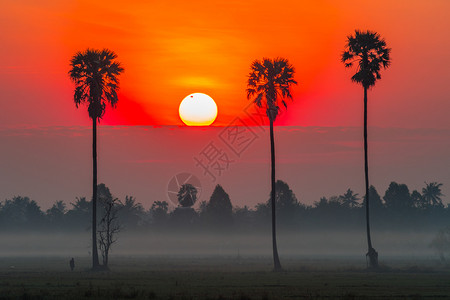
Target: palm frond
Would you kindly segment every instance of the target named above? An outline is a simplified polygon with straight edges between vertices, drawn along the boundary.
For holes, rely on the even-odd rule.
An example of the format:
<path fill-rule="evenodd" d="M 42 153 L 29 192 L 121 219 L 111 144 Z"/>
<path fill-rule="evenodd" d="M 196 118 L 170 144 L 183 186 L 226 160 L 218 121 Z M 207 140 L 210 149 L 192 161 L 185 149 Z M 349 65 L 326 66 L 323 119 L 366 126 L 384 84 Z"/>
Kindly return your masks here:
<path fill-rule="evenodd" d="M 263 93 L 259 93 L 255 99 L 254 98 L 254 102 L 258 107 L 262 107 L 262 100 L 264 95 Z"/>

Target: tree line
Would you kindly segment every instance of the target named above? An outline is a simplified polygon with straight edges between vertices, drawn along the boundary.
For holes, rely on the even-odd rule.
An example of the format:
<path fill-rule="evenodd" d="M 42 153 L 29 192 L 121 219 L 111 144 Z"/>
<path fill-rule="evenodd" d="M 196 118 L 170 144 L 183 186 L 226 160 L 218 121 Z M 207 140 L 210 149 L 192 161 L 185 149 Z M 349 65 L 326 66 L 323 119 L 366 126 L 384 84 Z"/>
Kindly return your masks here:
<path fill-rule="evenodd" d="M 154 201 L 148 210 L 132 196 L 126 196 L 124 200 L 114 197 L 107 186 L 100 184 L 97 188 L 97 208 L 99 217 L 97 223 L 98 240 L 109 239 L 104 225 L 110 226 L 110 230 L 123 230 L 123 234 L 135 231 L 139 232 L 156 231 L 193 232 L 216 231 L 226 233 L 270 230 L 271 208 L 270 199 L 259 203 L 253 207 L 243 206 L 233 206 L 230 196 L 221 185 L 217 185 L 208 200 L 200 202 L 195 209 L 191 206 L 196 202 L 196 190 L 185 185 L 181 186 L 178 195 L 178 207 L 171 207 L 167 201 Z M 378 230 L 431 230 L 436 231 L 446 226 L 450 215 L 450 205 L 445 206 L 442 201 L 442 183 L 433 182 L 425 183 L 421 191 L 410 190 L 406 184 L 391 182 L 384 194 L 380 195 L 374 186 L 370 186 L 371 210 L 374 216 L 373 225 Z M 364 198 L 349 189 L 338 195 L 321 198 L 310 205 L 301 202 L 286 182 L 277 180 L 275 197 L 276 203 L 277 225 L 285 230 L 291 231 L 314 230 L 359 230 L 365 221 L 364 212 Z M 0 202 L 0 230 L 4 232 L 9 231 L 55 231 L 70 232 L 91 230 L 92 202 L 85 197 L 78 197 L 68 204 L 61 200 L 56 201 L 48 210 L 42 210 L 36 201 L 24 196 L 16 196 Z"/>

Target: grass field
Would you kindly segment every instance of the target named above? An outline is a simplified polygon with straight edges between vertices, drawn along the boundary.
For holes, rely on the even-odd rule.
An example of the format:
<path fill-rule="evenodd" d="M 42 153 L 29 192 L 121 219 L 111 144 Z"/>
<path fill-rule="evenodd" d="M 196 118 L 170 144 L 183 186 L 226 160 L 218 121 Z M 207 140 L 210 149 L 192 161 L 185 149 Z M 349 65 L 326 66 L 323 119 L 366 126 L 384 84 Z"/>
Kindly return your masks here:
<path fill-rule="evenodd" d="M 352 299 L 423 299 L 450 298 L 450 271 L 440 267 L 434 261 L 408 261 L 393 258 L 387 261 L 389 265 L 378 272 L 365 271 L 364 261 L 359 258 L 318 258 L 314 259 L 298 257 L 286 258 L 282 261 L 286 270 L 280 273 L 271 272 L 271 257 L 207 257 L 152 256 L 148 257 L 113 257 L 111 263 L 109 272 L 89 272 L 89 257 L 76 258 L 76 269 L 71 273 L 68 266 L 68 258 L 48 257 L 28 257 L 0 258 L 0 299 L 200 299 L 333 299 L 337 298 Z"/>

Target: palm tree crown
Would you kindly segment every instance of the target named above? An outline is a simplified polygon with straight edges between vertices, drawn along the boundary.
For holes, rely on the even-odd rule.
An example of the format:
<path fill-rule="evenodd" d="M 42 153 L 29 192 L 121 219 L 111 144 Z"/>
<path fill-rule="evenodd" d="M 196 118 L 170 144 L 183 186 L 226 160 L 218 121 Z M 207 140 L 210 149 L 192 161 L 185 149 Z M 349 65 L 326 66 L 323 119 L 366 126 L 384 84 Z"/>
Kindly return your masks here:
<path fill-rule="evenodd" d="M 182 185 L 177 195 L 179 203 L 182 207 L 190 207 L 194 205 L 197 199 L 197 194 L 198 192 L 196 187 L 195 187 L 191 184 L 187 183 Z"/>
<path fill-rule="evenodd" d="M 364 32 L 355 29 L 355 35 L 348 36 L 346 47 L 342 55 L 341 61 L 345 64 L 345 67 L 352 67 L 354 63 L 357 64 L 357 71 L 351 78 L 352 81 L 362 84 L 365 89 L 375 85 L 376 80 L 381 79 L 381 75 L 380 74 L 381 68 L 387 68 L 390 64 L 390 56 L 391 48 L 387 48 L 385 40 L 381 38 L 379 34 L 368 30 Z"/>
<path fill-rule="evenodd" d="M 255 96 L 253 101 L 258 107 L 262 107 L 265 103 L 268 117 L 273 121 L 275 120 L 279 110 L 278 99 L 281 98 L 292 98 L 290 90 L 290 86 L 297 83 L 293 78 L 295 71 L 293 66 L 289 64 L 288 59 L 280 58 L 271 59 L 263 58 L 263 61 L 256 60 L 252 63 L 248 81 L 247 96 L 249 99 Z M 282 104 L 286 107 L 288 107 L 284 99 L 281 99 Z M 264 98 L 266 101 L 262 102 Z"/>
<path fill-rule="evenodd" d="M 359 205 L 358 201 L 359 201 L 358 195 L 360 194 L 355 193 L 350 189 L 348 189 L 345 194 L 344 194 L 340 196 L 339 197 L 342 202 L 342 204 L 348 207 L 353 208 L 358 206 Z"/>
<path fill-rule="evenodd" d="M 435 182 L 427 183 L 425 181 L 426 187 L 422 188 L 422 193 L 423 197 L 428 204 L 430 205 L 439 206 L 443 206 L 441 196 L 444 196 L 443 195 L 440 187 L 444 184 Z"/>
<path fill-rule="evenodd" d="M 113 61 L 118 57 L 113 51 L 106 49 L 100 50 L 89 49 L 75 54 L 71 61 L 71 68 L 69 75 L 75 85 L 74 101 L 77 107 L 84 103 L 88 104 L 88 112 L 91 119 L 100 119 L 103 117 L 106 105 L 108 102 L 114 107 L 118 100 L 117 91 L 119 87 L 118 75 L 124 71 L 119 62 Z"/>

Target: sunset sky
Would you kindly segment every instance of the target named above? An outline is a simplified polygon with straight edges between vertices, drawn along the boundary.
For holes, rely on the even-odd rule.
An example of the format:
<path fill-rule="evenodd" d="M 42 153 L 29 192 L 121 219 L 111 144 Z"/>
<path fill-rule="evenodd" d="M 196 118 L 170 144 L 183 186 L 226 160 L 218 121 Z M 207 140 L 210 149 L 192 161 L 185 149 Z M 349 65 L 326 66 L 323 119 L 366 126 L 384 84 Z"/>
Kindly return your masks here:
<path fill-rule="evenodd" d="M 424 181 L 444 182 L 444 192 L 450 191 L 449 161 L 450 63 L 450 0 L 312 1 L 183 1 L 60 1 L 2 0 L 0 4 L 0 134 L 2 146 L 0 150 L 0 200 L 20 193 L 48 203 L 64 198 L 62 192 L 70 196 L 67 201 L 90 193 L 90 122 L 85 108 L 76 109 L 73 100 L 74 86 L 68 76 L 70 58 L 77 52 L 89 48 L 108 48 L 116 52 L 124 68 L 118 104 L 115 110 L 108 108 L 101 124 L 119 126 L 115 149 L 100 142 L 113 145 L 114 128 L 100 128 L 99 149 L 99 182 L 104 182 L 120 195 L 137 194 L 141 202 L 163 200 L 165 191 L 151 188 L 164 186 L 175 173 L 186 170 L 201 175 L 192 159 L 211 140 L 216 140 L 220 129 L 203 135 L 201 129 L 177 128 L 183 124 L 178 115 L 178 107 L 183 98 L 194 92 L 207 93 L 217 102 L 218 116 L 213 126 L 227 126 L 237 117 L 254 126 L 246 113 L 248 106 L 245 90 L 250 65 L 254 59 L 285 57 L 297 68 L 295 78 L 299 83 L 293 90 L 293 100 L 276 122 L 279 127 L 280 175 L 311 203 L 320 197 L 345 191 L 349 186 L 362 194 L 362 142 L 359 128 L 362 124 L 362 87 L 349 81 L 354 70 L 345 69 L 339 59 L 348 36 L 357 29 L 378 31 L 392 49 L 392 66 L 382 72 L 382 78 L 369 93 L 369 126 L 373 127 L 371 161 L 373 179 L 383 193 L 390 180 L 398 180 L 420 189 Z M 237 193 L 240 205 L 265 201 L 268 194 L 269 169 L 267 140 L 259 139 L 260 144 L 238 161 L 222 179 L 228 189 Z M 246 186 L 235 186 L 236 174 L 246 174 L 248 169 L 260 173 Z M 264 185 L 268 188 L 257 190 L 257 198 L 247 202 L 245 189 Z M 133 129 L 127 125 L 150 125 L 149 129 Z M 329 189 L 319 190 L 324 180 L 329 183 Z M 213 183 L 206 183 L 208 192 L 212 191 Z M 150 175 L 156 167 L 163 173 Z M 37 166 L 39 170 L 30 172 L 30 166 Z M 293 182 L 296 177 L 306 180 Z M 319 138 L 322 132 L 328 139 Z"/>
<path fill-rule="evenodd" d="M 115 51 L 126 70 L 122 77 L 119 105 L 116 111 L 107 111 L 103 124 L 116 125 L 182 125 L 178 112 L 178 105 L 184 97 L 193 92 L 208 93 L 218 103 L 219 115 L 214 125 L 227 125 L 240 113 L 247 103 L 245 91 L 248 72 L 251 61 L 265 57 L 285 57 L 295 66 L 298 85 L 293 89 L 294 100 L 285 116 L 278 121 L 278 125 L 329 126 L 358 126 L 361 122 L 361 87 L 350 82 L 351 70 L 346 70 L 339 61 L 347 35 L 358 29 L 370 29 L 380 33 L 392 49 L 392 67 L 382 73 L 382 79 L 370 93 L 370 124 L 374 126 L 449 128 L 447 117 L 450 107 L 449 94 L 450 40 L 446 34 L 450 26 L 450 2 L 446 0 L 371 1 L 285 1 L 278 3 L 271 1 L 129 1 L 124 5 L 123 1 L 19 1 L 3 0 L 0 5 L 1 22 L 0 73 L 2 105 L 0 111 L 0 124 L 5 126 L 26 125 L 84 125 L 89 120 L 84 110 L 76 111 L 72 102 L 73 86 L 67 75 L 70 59 L 76 52 L 88 48 L 108 48 Z"/>

